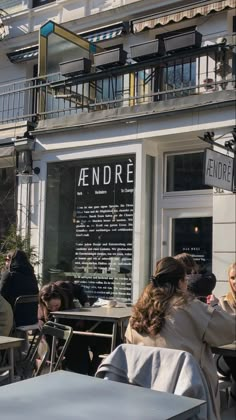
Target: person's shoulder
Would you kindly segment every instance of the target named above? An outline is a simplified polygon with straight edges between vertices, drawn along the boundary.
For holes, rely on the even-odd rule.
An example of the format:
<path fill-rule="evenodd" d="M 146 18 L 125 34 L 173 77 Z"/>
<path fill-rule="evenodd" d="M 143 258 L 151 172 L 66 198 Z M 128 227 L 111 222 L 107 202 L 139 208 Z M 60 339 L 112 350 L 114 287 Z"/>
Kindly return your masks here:
<path fill-rule="evenodd" d="M 197 316 L 203 314 L 211 315 L 213 313 L 214 309 L 214 307 L 203 302 L 196 298 L 193 299 L 188 301 L 188 303 L 185 308 L 188 311 L 196 314 Z"/>
<path fill-rule="evenodd" d="M 219 301 L 220 303 L 228 301 L 227 300 L 227 295 L 221 295 L 223 296 L 219 297 Z"/>
<path fill-rule="evenodd" d="M 12 311 L 11 306 L 7 300 L 0 294 L 0 307 L 2 311 Z"/>
<path fill-rule="evenodd" d="M 222 309 L 226 310 L 228 309 L 226 309 L 229 304 L 227 297 L 227 295 L 221 295 L 223 296 L 219 297 L 219 305 Z"/>
<path fill-rule="evenodd" d="M 3 271 L 1 275 L 1 282 L 3 283 L 9 279 L 13 278 L 12 277 L 12 273 L 10 271 L 6 270 L 7 271 Z"/>

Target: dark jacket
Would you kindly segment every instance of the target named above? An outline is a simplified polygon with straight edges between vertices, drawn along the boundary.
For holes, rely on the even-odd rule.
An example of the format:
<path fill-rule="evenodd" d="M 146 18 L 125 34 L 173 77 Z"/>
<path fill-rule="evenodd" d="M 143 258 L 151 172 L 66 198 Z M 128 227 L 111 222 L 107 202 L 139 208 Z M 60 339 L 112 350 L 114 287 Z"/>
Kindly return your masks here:
<path fill-rule="evenodd" d="M 18 308 L 14 308 L 16 298 L 23 295 L 33 295 L 38 294 L 38 285 L 37 280 L 35 276 L 33 268 L 26 258 L 25 259 L 25 254 L 18 251 L 14 257 L 13 257 L 10 265 L 10 269 L 2 273 L 2 276 L 0 284 L 0 292 L 5 299 L 9 302 L 13 310 L 15 323 L 16 326 L 23 325 L 29 325 L 37 323 L 37 303 L 20 304 Z"/>

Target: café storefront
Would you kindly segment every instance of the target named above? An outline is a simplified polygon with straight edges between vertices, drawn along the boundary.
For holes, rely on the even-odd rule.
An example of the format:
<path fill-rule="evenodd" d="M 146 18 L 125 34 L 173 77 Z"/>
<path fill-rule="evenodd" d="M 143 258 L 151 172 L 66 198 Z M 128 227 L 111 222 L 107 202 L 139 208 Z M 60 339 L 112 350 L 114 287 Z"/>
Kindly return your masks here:
<path fill-rule="evenodd" d="M 45 161 L 45 222 L 43 256 L 43 276 L 44 282 L 60 279 L 75 279 L 83 285 L 91 298 L 100 297 L 104 299 L 114 297 L 119 300 L 128 303 L 135 300 L 151 275 L 157 259 L 169 255 L 174 255 L 181 252 L 189 252 L 200 265 L 212 270 L 212 188 L 203 184 L 202 176 L 204 156 L 203 150 L 188 151 L 175 153 L 166 151 L 155 156 L 154 148 L 147 148 L 147 141 L 145 148 L 141 145 L 131 146 L 120 146 L 120 154 L 112 154 L 109 147 L 98 156 L 98 149 L 91 153 L 87 151 L 65 155 L 59 159 L 52 156 Z M 158 169 L 163 175 L 158 179 Z"/>

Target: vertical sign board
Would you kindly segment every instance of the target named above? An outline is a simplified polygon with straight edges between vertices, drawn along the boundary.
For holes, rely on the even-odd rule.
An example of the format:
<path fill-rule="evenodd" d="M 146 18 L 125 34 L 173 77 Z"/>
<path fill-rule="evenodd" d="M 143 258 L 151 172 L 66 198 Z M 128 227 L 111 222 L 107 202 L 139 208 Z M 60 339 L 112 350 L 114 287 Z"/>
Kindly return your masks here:
<path fill-rule="evenodd" d="M 205 185 L 216 187 L 229 191 L 233 191 L 233 180 L 234 162 L 234 158 L 220 153 L 210 149 L 206 149 L 204 159 L 204 181 Z"/>
<path fill-rule="evenodd" d="M 135 156 L 117 156 L 103 159 L 95 159 L 80 165 L 77 172 L 76 231 L 75 260 L 75 268 L 80 284 L 84 287 L 90 298 L 107 298 L 114 297 L 125 302 L 131 302 L 132 294 L 132 260 L 133 220 L 134 210 L 133 206 L 134 194 Z"/>

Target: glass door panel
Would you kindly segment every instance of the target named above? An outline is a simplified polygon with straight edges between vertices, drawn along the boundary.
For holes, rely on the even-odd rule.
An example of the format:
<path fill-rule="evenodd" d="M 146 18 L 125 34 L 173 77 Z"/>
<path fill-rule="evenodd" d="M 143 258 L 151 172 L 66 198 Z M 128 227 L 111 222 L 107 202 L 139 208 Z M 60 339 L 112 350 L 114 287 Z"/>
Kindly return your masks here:
<path fill-rule="evenodd" d="M 210 271 L 212 270 L 212 217 L 193 217 L 189 218 L 185 217 L 186 218 L 172 218 L 172 255 L 174 255 L 185 252 L 191 254 L 200 267 L 203 268 L 203 267 Z"/>

